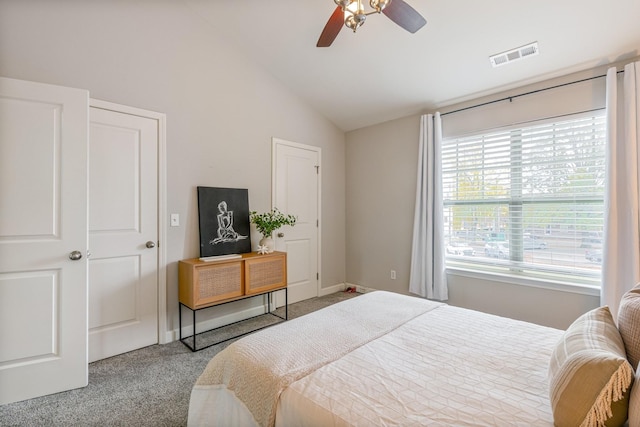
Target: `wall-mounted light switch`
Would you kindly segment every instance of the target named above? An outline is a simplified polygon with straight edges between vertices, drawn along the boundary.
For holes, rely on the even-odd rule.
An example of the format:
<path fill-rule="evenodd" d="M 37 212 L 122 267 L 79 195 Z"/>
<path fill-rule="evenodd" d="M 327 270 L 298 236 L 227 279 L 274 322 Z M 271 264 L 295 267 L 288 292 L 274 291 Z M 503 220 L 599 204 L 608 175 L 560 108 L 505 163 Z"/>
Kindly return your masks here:
<path fill-rule="evenodd" d="M 390 278 L 393 280 L 397 279 L 396 278 L 396 272 L 395 270 L 391 270 L 390 274 Z"/>
<path fill-rule="evenodd" d="M 170 215 L 170 223 L 171 227 L 176 227 L 180 225 L 179 218 L 179 214 L 175 213 Z"/>

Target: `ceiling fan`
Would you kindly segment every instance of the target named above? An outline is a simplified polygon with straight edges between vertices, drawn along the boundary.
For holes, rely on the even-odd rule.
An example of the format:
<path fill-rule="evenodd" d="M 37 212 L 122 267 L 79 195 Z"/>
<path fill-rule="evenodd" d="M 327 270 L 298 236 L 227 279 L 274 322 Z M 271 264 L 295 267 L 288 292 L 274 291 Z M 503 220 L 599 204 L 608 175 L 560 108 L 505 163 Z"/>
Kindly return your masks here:
<path fill-rule="evenodd" d="M 369 4 L 372 10 L 366 12 L 361 0 L 334 0 L 337 6 L 324 28 L 317 42 L 317 47 L 326 47 L 330 46 L 337 36 L 343 25 L 351 29 L 355 32 L 365 21 L 367 16 L 376 13 L 382 13 L 398 25 L 411 33 L 415 33 L 426 24 L 426 20 L 414 9 L 403 0 L 370 0 Z"/>

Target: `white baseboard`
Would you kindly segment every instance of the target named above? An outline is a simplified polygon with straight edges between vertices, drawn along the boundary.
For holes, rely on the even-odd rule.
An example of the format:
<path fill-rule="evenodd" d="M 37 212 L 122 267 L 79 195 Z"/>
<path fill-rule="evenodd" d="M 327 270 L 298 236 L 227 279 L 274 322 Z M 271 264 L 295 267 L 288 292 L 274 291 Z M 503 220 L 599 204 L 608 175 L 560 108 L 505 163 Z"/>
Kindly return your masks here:
<path fill-rule="evenodd" d="M 344 291 L 347 287 L 348 286 L 344 283 L 338 283 L 338 284 L 325 288 L 321 288 L 319 291 L 319 295 L 317 296 L 325 296 L 334 293 Z"/>

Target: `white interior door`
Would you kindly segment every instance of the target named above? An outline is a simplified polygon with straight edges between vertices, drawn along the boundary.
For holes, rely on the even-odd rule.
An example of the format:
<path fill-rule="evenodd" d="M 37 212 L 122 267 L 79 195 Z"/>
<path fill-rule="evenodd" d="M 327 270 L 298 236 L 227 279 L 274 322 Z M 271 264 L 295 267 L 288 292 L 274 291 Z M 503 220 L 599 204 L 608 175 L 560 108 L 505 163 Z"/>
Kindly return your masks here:
<path fill-rule="evenodd" d="M 17 401 L 85 386 L 88 380 L 87 350 L 87 192 L 88 91 L 0 78 L 0 404 Z"/>
<path fill-rule="evenodd" d="M 91 106 L 90 112 L 89 175 L 89 248 L 91 255 L 89 262 L 89 362 L 94 361 L 158 343 L 158 123 L 155 119 L 114 111 L 117 105 L 109 104 L 109 109 Z"/>
<path fill-rule="evenodd" d="M 287 251 L 288 302 L 291 303 L 318 296 L 319 286 L 319 232 L 320 208 L 319 204 L 320 186 L 320 148 L 285 141 L 273 138 L 273 206 L 286 214 L 293 214 L 298 218 L 295 226 L 285 226 L 275 232 L 276 250 Z"/>

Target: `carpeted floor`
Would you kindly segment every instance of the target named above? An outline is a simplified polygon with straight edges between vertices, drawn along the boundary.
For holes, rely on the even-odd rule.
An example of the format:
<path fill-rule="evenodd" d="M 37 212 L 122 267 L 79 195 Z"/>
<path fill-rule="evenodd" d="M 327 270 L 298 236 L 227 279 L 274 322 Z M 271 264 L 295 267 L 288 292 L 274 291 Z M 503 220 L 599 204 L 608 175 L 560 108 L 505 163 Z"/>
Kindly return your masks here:
<path fill-rule="evenodd" d="M 0 406 L 0 426 L 182 426 L 186 425 L 191 388 L 210 359 L 232 341 L 213 346 L 194 353 L 189 350 L 179 340 L 169 344 L 152 346 L 89 364 L 89 385 L 83 388 L 16 403 Z M 357 295 L 341 292 L 289 305 L 289 320 Z M 231 334 L 237 332 L 238 328 L 252 328 L 276 318 L 268 316 L 256 318 L 244 324 L 232 326 Z M 199 346 L 213 337 L 203 333 Z"/>

